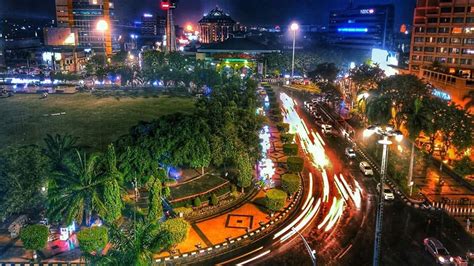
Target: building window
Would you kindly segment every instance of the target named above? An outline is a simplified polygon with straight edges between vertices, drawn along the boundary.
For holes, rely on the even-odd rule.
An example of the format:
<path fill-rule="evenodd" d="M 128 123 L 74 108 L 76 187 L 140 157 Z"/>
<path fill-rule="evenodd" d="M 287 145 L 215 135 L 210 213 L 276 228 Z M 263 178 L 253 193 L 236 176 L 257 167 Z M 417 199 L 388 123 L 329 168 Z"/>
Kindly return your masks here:
<path fill-rule="evenodd" d="M 420 33 L 421 33 L 425 32 L 425 28 L 423 27 L 416 27 L 415 30 L 415 32 Z"/>
<path fill-rule="evenodd" d="M 472 63 L 472 59 L 469 59 L 461 58 L 460 61 L 461 64 L 466 65 L 471 65 Z"/>
<path fill-rule="evenodd" d="M 448 48 L 444 47 L 437 47 L 436 50 L 437 53 L 448 53 Z"/>
<path fill-rule="evenodd" d="M 464 18 L 462 17 L 454 17 L 452 21 L 454 22 L 452 23 L 464 23 Z"/>
<path fill-rule="evenodd" d="M 471 55 L 474 54 L 474 49 L 462 49 L 462 54 L 467 54 Z"/>
<path fill-rule="evenodd" d="M 435 37 L 426 37 L 425 40 L 425 42 L 430 43 L 435 43 L 436 39 Z"/>
<path fill-rule="evenodd" d="M 474 17 L 467 17 L 466 19 L 466 23 L 474 23 Z"/>
<path fill-rule="evenodd" d="M 459 59 L 457 58 L 448 58 L 448 63 L 451 64 L 459 64 Z"/>
<path fill-rule="evenodd" d="M 424 38 L 422 37 L 415 37 L 414 40 L 415 43 L 420 43 L 424 42 Z"/>
<path fill-rule="evenodd" d="M 438 37 L 437 40 L 438 43 L 448 43 L 448 40 L 450 40 L 446 37 Z"/>
<path fill-rule="evenodd" d="M 459 54 L 460 50 L 459 48 L 450 48 L 449 51 L 451 54 Z"/>
<path fill-rule="evenodd" d="M 424 52 L 434 52 L 435 50 L 435 48 L 433 47 L 424 47 Z"/>
<path fill-rule="evenodd" d="M 464 32 L 467 34 L 473 34 L 474 32 L 474 27 L 466 27 L 465 29 L 464 27 Z"/>
<path fill-rule="evenodd" d="M 423 48 L 419 46 L 414 46 L 413 49 L 413 51 L 420 52 L 421 52 Z"/>
<path fill-rule="evenodd" d="M 427 19 L 427 23 L 437 23 L 438 22 L 438 18 L 436 17 L 431 17 Z"/>
<path fill-rule="evenodd" d="M 474 38 L 467 38 L 465 39 L 464 40 L 464 44 L 474 44 Z"/>
<path fill-rule="evenodd" d="M 465 7 L 461 6 L 462 7 L 454 7 L 454 13 L 464 13 L 465 11 Z"/>
<path fill-rule="evenodd" d="M 433 57 L 431 56 L 424 56 L 423 59 L 423 61 L 428 62 L 433 62 Z"/>
<path fill-rule="evenodd" d="M 461 39 L 459 38 L 451 38 L 451 43 L 455 44 L 460 43 L 461 43 Z"/>
<path fill-rule="evenodd" d="M 447 58 L 445 57 L 436 57 L 435 61 L 442 63 L 446 63 L 447 62 Z"/>
<path fill-rule="evenodd" d="M 440 23 L 450 23 L 451 19 L 452 18 L 447 17 L 443 17 L 441 18 L 440 19 Z"/>
<path fill-rule="evenodd" d="M 450 29 L 449 27 L 440 27 L 438 30 L 439 33 L 449 33 Z"/>
<path fill-rule="evenodd" d="M 454 34 L 459 34 L 463 32 L 461 31 L 463 31 L 461 27 L 453 27 L 452 32 Z"/>
<path fill-rule="evenodd" d="M 421 60 L 421 56 L 419 55 L 413 55 L 412 58 L 413 61 L 420 61 Z"/>
<path fill-rule="evenodd" d="M 426 31 L 428 33 L 436 33 L 437 32 L 437 28 L 433 27 L 428 27 Z"/>
<path fill-rule="evenodd" d="M 451 7 L 442 7 L 441 9 L 441 13 L 451 13 L 452 10 Z"/>

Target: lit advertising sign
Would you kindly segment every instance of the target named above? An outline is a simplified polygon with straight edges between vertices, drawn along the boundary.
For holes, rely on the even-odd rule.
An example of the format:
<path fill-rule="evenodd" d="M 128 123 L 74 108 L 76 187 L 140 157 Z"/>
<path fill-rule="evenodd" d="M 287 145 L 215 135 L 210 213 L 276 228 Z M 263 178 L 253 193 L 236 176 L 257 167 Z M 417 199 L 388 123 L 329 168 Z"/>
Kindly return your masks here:
<path fill-rule="evenodd" d="M 366 33 L 368 32 L 368 28 L 338 28 L 337 31 L 341 33 Z"/>
<path fill-rule="evenodd" d="M 392 66 L 398 66 L 398 61 L 397 54 L 393 52 L 390 52 L 386 50 L 375 48 L 372 51 L 371 61 L 375 64 L 378 64 L 380 68 L 384 71 L 387 76 L 392 76 L 398 74 L 398 71 Z"/>
<path fill-rule="evenodd" d="M 449 101 L 451 100 L 451 96 L 447 93 L 443 91 L 437 89 L 433 89 L 432 94 L 433 95 L 436 97 L 437 97 L 444 100 Z"/>
<path fill-rule="evenodd" d="M 162 0 L 161 3 L 161 9 L 167 11 L 165 10 L 174 9 L 176 8 L 176 0 Z"/>
<path fill-rule="evenodd" d="M 69 28 L 45 28 L 44 31 L 44 35 L 45 43 L 46 45 L 55 46 L 73 46 L 77 44 L 77 30 Z"/>
<path fill-rule="evenodd" d="M 366 15 L 369 14 L 374 14 L 375 10 L 373 9 L 361 9 L 360 12 L 360 14 Z"/>

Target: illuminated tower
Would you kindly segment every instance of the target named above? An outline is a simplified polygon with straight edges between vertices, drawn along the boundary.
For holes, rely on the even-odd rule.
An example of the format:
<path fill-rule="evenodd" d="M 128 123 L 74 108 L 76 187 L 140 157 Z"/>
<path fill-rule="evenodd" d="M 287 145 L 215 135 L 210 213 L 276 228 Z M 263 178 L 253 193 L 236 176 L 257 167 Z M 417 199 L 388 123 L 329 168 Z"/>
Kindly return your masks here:
<path fill-rule="evenodd" d="M 167 12 L 166 25 L 166 51 L 169 52 L 174 52 L 177 50 L 176 41 L 176 36 L 174 23 L 173 16 L 173 9 L 175 9 L 177 0 L 162 0 L 161 5 L 162 10 L 166 11 Z"/>

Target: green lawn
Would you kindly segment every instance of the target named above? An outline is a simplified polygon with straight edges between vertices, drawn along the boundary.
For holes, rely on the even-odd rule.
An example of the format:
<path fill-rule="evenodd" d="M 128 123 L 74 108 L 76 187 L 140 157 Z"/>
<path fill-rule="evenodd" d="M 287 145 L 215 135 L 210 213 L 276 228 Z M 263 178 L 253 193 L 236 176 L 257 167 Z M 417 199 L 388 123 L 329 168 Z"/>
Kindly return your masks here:
<path fill-rule="evenodd" d="M 205 176 L 185 184 L 174 187 L 171 187 L 171 195 L 172 199 L 177 199 L 186 197 L 192 195 L 207 191 L 224 183 L 228 181 L 217 176 L 211 175 L 205 175 Z"/>
<path fill-rule="evenodd" d="M 181 112 L 190 113 L 194 108 L 194 99 L 188 98 L 163 96 L 155 97 L 127 97 L 119 98 L 111 97 L 99 98 L 88 93 L 79 93 L 71 95 L 51 95 L 46 99 L 39 99 L 40 95 L 23 95 L 19 94 L 9 98 L 0 98 L 0 149 L 11 145 L 42 144 L 46 134 L 69 134 L 80 137 L 79 144 L 95 149 L 102 149 L 122 135 L 128 133 L 130 127 L 141 121 L 148 121 L 170 113 Z M 43 116 L 47 114 L 60 113 L 65 111 L 66 115 L 54 116 Z"/>

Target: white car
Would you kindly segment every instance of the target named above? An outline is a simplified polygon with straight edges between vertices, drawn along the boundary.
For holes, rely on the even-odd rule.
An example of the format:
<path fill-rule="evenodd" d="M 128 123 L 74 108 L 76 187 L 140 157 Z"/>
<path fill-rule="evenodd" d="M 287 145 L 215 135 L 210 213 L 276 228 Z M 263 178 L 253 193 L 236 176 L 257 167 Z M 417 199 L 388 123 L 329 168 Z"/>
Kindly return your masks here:
<path fill-rule="evenodd" d="M 373 176 L 374 174 L 372 167 L 370 166 L 368 162 L 364 161 L 362 161 L 361 163 L 360 161 L 359 167 L 362 172 L 365 176 Z"/>
<path fill-rule="evenodd" d="M 449 265 L 454 262 L 454 258 L 451 256 L 447 250 L 439 240 L 433 237 L 429 237 L 424 239 L 423 243 L 425 247 L 425 250 L 429 252 L 435 259 L 438 264 L 444 264 Z"/>
<path fill-rule="evenodd" d="M 394 194 L 390 188 L 387 184 L 384 184 L 383 191 L 383 196 L 384 200 L 394 200 L 395 198 Z M 380 182 L 377 186 L 377 191 L 380 192 Z"/>
<path fill-rule="evenodd" d="M 321 125 L 322 132 L 325 134 L 331 134 L 332 132 L 332 126 L 328 124 L 325 124 Z"/>
<path fill-rule="evenodd" d="M 345 154 L 349 159 L 353 159 L 356 158 L 356 154 L 353 148 L 349 148 L 349 147 L 345 149 Z"/>

